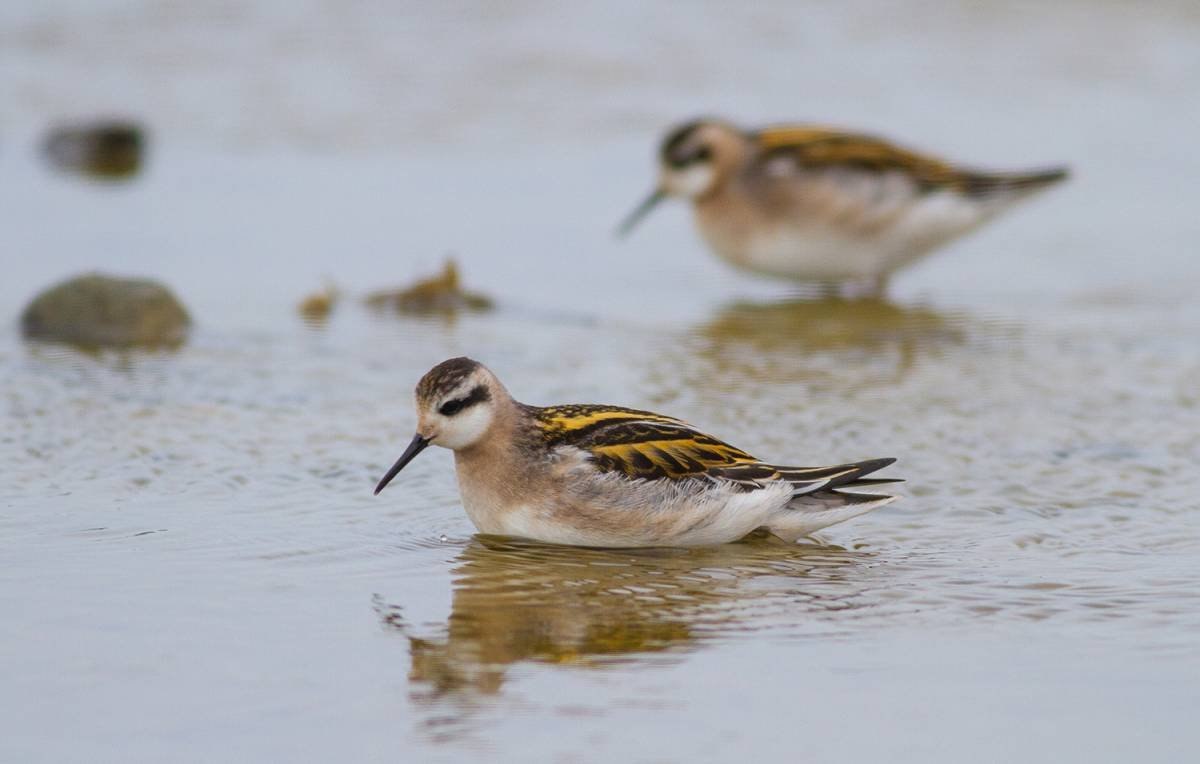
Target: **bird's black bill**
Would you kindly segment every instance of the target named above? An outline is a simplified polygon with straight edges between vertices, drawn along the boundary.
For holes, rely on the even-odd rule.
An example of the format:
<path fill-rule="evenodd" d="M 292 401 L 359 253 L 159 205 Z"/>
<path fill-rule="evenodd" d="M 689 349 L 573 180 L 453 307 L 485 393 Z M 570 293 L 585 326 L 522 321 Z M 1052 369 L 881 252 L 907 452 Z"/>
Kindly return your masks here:
<path fill-rule="evenodd" d="M 666 194 L 660 189 L 655 189 L 622 221 L 617 230 L 618 237 L 624 237 L 660 202 L 665 198 Z"/>
<path fill-rule="evenodd" d="M 429 445 L 429 440 L 417 434 L 400 457 L 379 482 L 374 491 L 375 496 L 413 459 L 423 450 Z"/>

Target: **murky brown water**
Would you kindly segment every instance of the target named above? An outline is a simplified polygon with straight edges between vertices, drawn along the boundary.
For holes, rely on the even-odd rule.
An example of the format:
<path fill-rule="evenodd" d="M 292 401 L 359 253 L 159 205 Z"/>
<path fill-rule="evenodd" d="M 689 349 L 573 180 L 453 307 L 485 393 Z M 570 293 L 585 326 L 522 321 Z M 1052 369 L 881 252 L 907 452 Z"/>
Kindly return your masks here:
<path fill-rule="evenodd" d="M 87 268 L 162 277 L 198 319 L 192 342 L 180 353 L 87 356 L 0 333 L 0 760 L 332 760 L 681 761 L 776 757 L 781 760 L 1186 761 L 1200 744 L 1200 323 L 1195 124 L 1200 124 L 1200 18 L 1192 4 L 1001 4 L 725 8 L 508 6 L 502 11 L 461 4 L 401 12 L 386 4 L 158 4 L 60 1 L 0 9 L 0 178 L 3 254 L 0 313 L 14 317 L 36 289 Z M 411 433 L 410 387 L 436 360 L 464 353 L 485 360 L 528 403 L 615 402 L 670 411 L 757 453 L 803 464 L 895 454 L 907 499 L 795 548 L 761 539 L 709 550 L 583 551 L 475 536 L 459 505 L 448 453 L 429 453 L 378 499 L 370 491 Z M 901 277 L 890 302 L 820 303 L 730 271 L 704 253 L 678 207 L 656 215 L 630 242 L 614 243 L 610 229 L 649 183 L 652 136 L 670 120 L 703 110 L 759 121 L 800 116 L 870 128 L 985 165 L 1071 161 L 1077 179 Z M 149 170 L 131 185 L 97 185 L 50 173 L 36 154 L 36 136 L 53 118 L 116 112 L 142 115 L 154 130 Z M 497 312 L 429 320 L 380 316 L 350 301 L 319 328 L 301 322 L 294 306 L 329 277 L 353 297 L 436 271 L 453 250 L 467 286 L 497 298 Z"/>

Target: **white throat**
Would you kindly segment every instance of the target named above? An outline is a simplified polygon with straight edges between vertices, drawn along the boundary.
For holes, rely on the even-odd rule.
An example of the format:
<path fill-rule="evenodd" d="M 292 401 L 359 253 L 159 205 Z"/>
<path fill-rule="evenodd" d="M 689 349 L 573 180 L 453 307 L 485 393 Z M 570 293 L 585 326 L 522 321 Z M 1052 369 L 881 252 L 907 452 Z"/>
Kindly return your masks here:
<path fill-rule="evenodd" d="M 491 426 L 494 415 L 494 408 L 485 402 L 468 408 L 453 416 L 444 418 L 439 434 L 432 442 L 436 445 L 455 450 L 469 447 L 480 440 Z"/>
<path fill-rule="evenodd" d="M 669 170 L 664 174 L 663 183 L 667 191 L 673 195 L 689 198 L 696 198 L 708 192 L 715 182 L 716 171 L 712 164 L 699 164 L 676 170 Z"/>

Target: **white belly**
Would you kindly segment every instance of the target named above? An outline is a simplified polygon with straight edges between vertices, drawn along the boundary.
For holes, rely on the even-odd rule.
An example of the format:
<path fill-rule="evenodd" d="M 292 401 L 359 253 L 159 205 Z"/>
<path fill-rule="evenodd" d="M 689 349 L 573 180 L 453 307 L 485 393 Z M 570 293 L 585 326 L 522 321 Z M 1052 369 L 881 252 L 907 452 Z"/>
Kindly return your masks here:
<path fill-rule="evenodd" d="M 465 511 L 481 533 L 523 537 L 550 543 L 602 547 L 704 546 L 732 542 L 769 523 L 771 517 L 785 505 L 791 496 L 791 489 L 782 483 L 779 487 L 749 492 L 722 490 L 700 492 L 681 491 L 666 483 L 647 482 L 634 484 L 616 475 L 598 476 L 591 472 L 591 479 L 600 481 L 602 490 L 585 490 L 586 501 L 568 491 L 558 498 L 514 494 L 502 495 L 460 475 L 460 488 Z"/>
<path fill-rule="evenodd" d="M 846 281 L 880 278 L 929 254 L 938 247 L 970 231 L 988 219 L 995 212 L 957 194 L 948 191 L 921 196 L 899 212 L 894 207 L 885 218 L 874 217 L 865 208 L 859 216 L 842 216 L 830 219 L 799 219 L 769 222 L 759 219 L 756 224 L 733 229 L 730 222 L 717 215 L 701 215 L 698 220 L 701 230 L 709 244 L 719 255 L 736 266 L 765 275 L 807 281 Z"/>
<path fill-rule="evenodd" d="M 718 250 L 726 260 L 747 270 L 765 275 L 805 281 L 845 281 L 867 279 L 889 272 L 888 264 L 892 257 L 892 249 L 883 242 L 852 236 L 826 228 L 811 228 L 789 227 L 752 235 L 739 251 Z"/>

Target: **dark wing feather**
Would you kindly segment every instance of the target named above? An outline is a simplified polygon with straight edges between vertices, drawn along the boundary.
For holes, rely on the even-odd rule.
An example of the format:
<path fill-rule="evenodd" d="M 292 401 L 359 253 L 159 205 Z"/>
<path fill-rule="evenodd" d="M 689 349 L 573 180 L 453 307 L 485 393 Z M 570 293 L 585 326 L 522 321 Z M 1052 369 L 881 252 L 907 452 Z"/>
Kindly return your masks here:
<path fill-rule="evenodd" d="M 704 478 L 731 482 L 750 490 L 761 487 L 764 481 L 778 480 L 779 472 L 743 451 L 682 424 L 655 422 L 624 422 L 608 425 L 575 445 L 589 452 L 593 461 L 601 471 L 622 473 L 632 478 L 679 480 L 689 478 Z"/>
<path fill-rule="evenodd" d="M 761 488 L 764 483 L 781 478 L 777 470 L 738 448 L 696 430 L 680 420 L 648 412 L 609 406 L 563 406 L 537 410 L 536 417 L 548 447 L 571 446 L 587 451 L 599 471 L 619 473 L 633 479 L 658 480 L 680 480 L 694 478 L 727 481 L 748 490 Z"/>
<path fill-rule="evenodd" d="M 788 156 L 801 166 L 814 169 L 841 167 L 881 173 L 891 171 L 903 172 L 923 191 L 949 188 L 970 196 L 979 196 L 1035 190 L 1059 182 L 1068 176 L 1066 167 L 1056 167 L 1024 172 L 989 172 L 963 168 L 937 158 L 910 150 L 873 136 L 844 132 L 824 127 L 800 126 L 770 127 L 755 134 L 761 154 L 760 161 L 767 162 L 781 155 Z"/>
<path fill-rule="evenodd" d="M 812 168 L 835 167 L 850 167 L 873 172 L 900 171 L 908 174 L 921 189 L 955 186 L 964 181 L 966 174 L 944 161 L 899 147 L 885 140 L 866 135 L 843 132 L 822 127 L 786 126 L 765 129 L 758 133 L 758 140 L 764 162 L 782 154 L 793 158 L 800 166 Z"/>
<path fill-rule="evenodd" d="M 891 464 L 895 459 L 880 459 L 820 468 L 779 467 L 765 463 L 744 451 L 695 429 L 680 420 L 654 413 L 612 406 L 574 405 L 529 410 L 547 447 L 571 446 L 586 451 L 599 471 L 622 474 L 631 479 L 656 480 L 707 479 L 737 486 L 749 492 L 779 480 L 788 481 L 797 495 L 825 489 L 849 488 L 896 481 L 889 479 L 863 479 L 867 475 Z"/>

